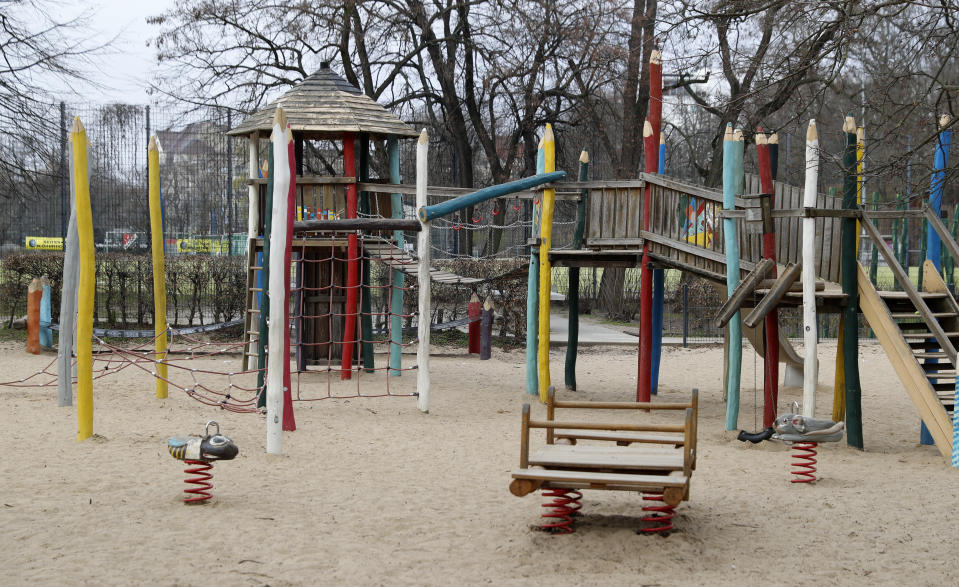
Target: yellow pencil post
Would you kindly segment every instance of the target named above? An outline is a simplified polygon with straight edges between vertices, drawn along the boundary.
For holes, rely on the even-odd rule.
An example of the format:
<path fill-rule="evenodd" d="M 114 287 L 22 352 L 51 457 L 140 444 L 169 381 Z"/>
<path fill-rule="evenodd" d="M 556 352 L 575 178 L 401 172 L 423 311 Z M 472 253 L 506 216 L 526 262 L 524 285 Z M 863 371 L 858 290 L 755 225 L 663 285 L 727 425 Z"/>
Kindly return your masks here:
<path fill-rule="evenodd" d="M 81 441 L 93 435 L 92 343 L 95 282 L 94 239 L 89 186 L 87 155 L 88 144 L 85 130 L 79 119 L 75 117 L 71 133 L 77 230 L 80 256 L 80 273 L 78 293 L 77 346 L 77 376 L 78 380 L 77 403 L 78 431 L 76 440 Z"/>
<path fill-rule="evenodd" d="M 863 169 L 864 155 L 864 127 L 859 126 L 857 130 L 857 181 L 856 202 L 858 206 L 862 204 Z M 856 245 L 857 259 L 860 249 L 860 239 L 861 227 L 860 222 L 857 218 L 856 223 Z"/>
<path fill-rule="evenodd" d="M 545 403 L 547 399 L 547 391 L 550 386 L 549 355 L 550 333 L 550 314 L 551 268 L 549 260 L 549 253 L 551 246 L 551 236 L 555 199 L 555 190 L 551 188 L 543 189 L 542 195 L 539 267 L 539 303 L 538 354 L 539 396 L 541 402 Z M 543 139 L 544 147 L 545 162 L 544 171 L 547 173 L 555 171 L 555 141 L 551 125 L 547 124 Z"/>
<path fill-rule="evenodd" d="M 148 165 L 149 205 L 151 229 L 151 242 L 153 265 L 154 303 L 155 356 L 156 360 L 155 390 L 156 398 L 161 399 L 168 397 L 167 366 L 165 362 L 167 355 L 167 338 L 165 268 L 163 241 L 162 209 L 161 200 L 159 166 L 159 143 L 154 135 L 148 144 Z"/>
<path fill-rule="evenodd" d="M 845 376 L 844 363 L 845 359 L 843 349 L 844 337 L 843 333 L 844 329 L 844 316 L 840 315 L 839 329 L 835 370 L 833 407 L 832 418 L 834 422 L 844 421 L 846 404 L 845 395 Z"/>

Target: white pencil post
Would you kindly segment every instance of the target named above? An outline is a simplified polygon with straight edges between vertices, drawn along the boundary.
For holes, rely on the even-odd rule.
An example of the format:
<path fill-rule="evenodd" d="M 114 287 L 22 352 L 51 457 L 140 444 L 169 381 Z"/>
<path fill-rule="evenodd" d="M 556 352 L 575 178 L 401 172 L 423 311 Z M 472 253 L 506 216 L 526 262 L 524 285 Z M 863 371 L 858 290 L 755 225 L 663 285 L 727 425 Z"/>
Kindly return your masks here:
<path fill-rule="evenodd" d="M 811 418 L 815 416 L 815 399 L 818 377 L 817 337 L 815 286 L 816 278 L 815 255 L 816 250 L 815 233 L 815 218 L 807 217 L 802 220 L 803 239 L 802 244 L 802 279 L 803 301 L 804 346 L 803 407 L 803 416 Z M 815 119 L 809 121 L 806 140 L 806 161 L 803 206 L 809 208 L 816 207 L 818 195 L 819 143 Z"/>
<path fill-rule="evenodd" d="M 287 228 L 288 195 L 291 178 L 290 174 L 288 148 L 291 137 L 288 133 L 285 113 L 281 107 L 276 108 L 271 139 L 274 149 L 272 224 L 270 239 L 270 267 L 274 268 L 269 277 L 270 317 L 268 327 L 267 354 L 267 386 L 266 393 L 267 427 L 266 449 L 268 454 L 282 454 L 283 388 L 283 345 L 289 344 L 285 337 L 284 324 L 285 306 L 289 302 L 284 270 Z"/>
<path fill-rule="evenodd" d="M 430 266 L 430 221 L 424 221 L 418 237 L 418 324 L 417 377 L 418 407 L 423 413 L 428 413 L 429 409 L 430 377 L 429 368 L 430 338 L 430 299 L 431 295 Z M 421 209 L 427 205 L 428 161 L 428 134 L 424 128 L 419 137 L 416 158 L 416 209 Z"/>

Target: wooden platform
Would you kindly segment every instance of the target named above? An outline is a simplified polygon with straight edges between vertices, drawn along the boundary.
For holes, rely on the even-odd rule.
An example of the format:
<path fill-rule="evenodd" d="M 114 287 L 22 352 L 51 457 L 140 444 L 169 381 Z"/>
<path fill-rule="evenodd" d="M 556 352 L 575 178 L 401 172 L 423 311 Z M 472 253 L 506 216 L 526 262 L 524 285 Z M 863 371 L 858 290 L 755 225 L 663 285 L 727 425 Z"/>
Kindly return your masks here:
<path fill-rule="evenodd" d="M 387 242 L 378 240 L 364 239 L 363 248 L 370 256 L 387 264 L 392 268 L 415 277 L 418 272 L 418 260 L 408 253 Z M 452 285 L 471 285 L 481 283 L 485 279 L 460 276 L 452 273 L 431 267 L 430 272 L 431 280 L 437 283 Z"/>

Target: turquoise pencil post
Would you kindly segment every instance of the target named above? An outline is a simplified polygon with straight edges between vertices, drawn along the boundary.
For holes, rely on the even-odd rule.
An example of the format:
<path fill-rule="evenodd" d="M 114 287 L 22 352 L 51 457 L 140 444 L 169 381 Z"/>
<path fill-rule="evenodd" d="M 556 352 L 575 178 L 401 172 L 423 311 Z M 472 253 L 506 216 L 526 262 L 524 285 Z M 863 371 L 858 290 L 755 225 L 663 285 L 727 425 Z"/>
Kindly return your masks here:
<path fill-rule="evenodd" d="M 537 246 L 531 246 L 528 284 L 527 305 L 526 386 L 527 395 L 539 395 L 538 363 L 537 359 L 538 345 L 538 316 L 539 262 Z M 545 154 L 543 141 L 541 139 L 537 154 L 537 175 L 545 172 Z M 533 224 L 530 237 L 539 239 L 539 224 L 538 220 L 539 206 L 533 203 Z"/>
<path fill-rule="evenodd" d="M 731 431 L 738 428 L 742 350 L 741 314 L 737 311 L 728 323 L 729 337 L 729 349 L 727 367 L 727 402 L 725 428 Z M 741 165 L 743 160 L 741 155 L 737 158 L 737 151 L 742 152 L 740 145 L 745 146 L 739 134 L 738 139 L 734 133 L 732 124 L 727 124 L 723 142 L 723 207 L 726 211 L 735 209 L 736 167 L 737 162 Z M 732 218 L 723 218 L 723 227 L 725 243 L 727 278 L 727 294 L 731 295 L 739 282 L 740 275 L 738 241 L 736 221 Z"/>

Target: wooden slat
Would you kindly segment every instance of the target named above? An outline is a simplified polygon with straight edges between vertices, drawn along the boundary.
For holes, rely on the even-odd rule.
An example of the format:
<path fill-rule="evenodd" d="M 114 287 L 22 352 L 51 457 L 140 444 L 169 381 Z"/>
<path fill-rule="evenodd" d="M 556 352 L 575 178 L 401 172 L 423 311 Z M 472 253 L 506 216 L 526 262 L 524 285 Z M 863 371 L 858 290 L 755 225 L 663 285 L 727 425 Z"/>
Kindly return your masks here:
<path fill-rule="evenodd" d="M 675 475 L 648 475 L 613 473 L 577 471 L 554 470 L 537 468 L 526 468 L 512 471 L 512 477 L 518 479 L 526 479 L 550 481 L 562 481 L 595 485 L 605 485 L 665 487 L 685 487 L 689 480 L 687 477 Z"/>
<path fill-rule="evenodd" d="M 554 431 L 554 437 L 559 438 L 582 440 L 595 440 L 628 443 L 668 444 L 678 446 L 684 443 L 683 435 L 676 434 L 650 434 L 633 432 L 611 431 L 580 431 L 559 429 Z"/>

